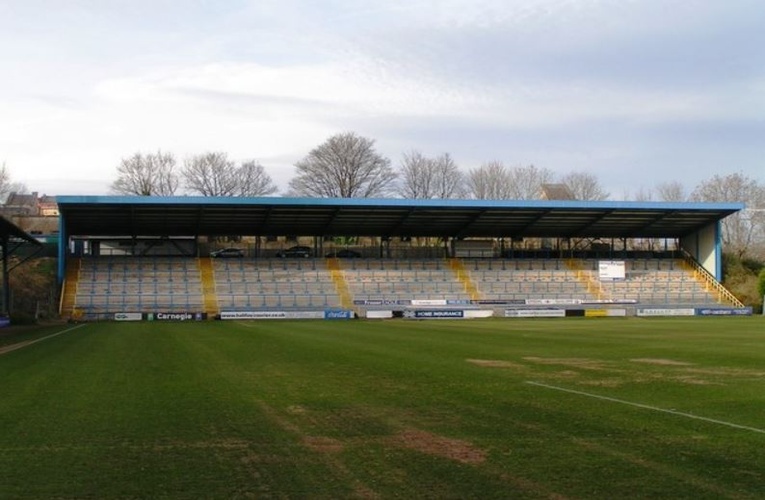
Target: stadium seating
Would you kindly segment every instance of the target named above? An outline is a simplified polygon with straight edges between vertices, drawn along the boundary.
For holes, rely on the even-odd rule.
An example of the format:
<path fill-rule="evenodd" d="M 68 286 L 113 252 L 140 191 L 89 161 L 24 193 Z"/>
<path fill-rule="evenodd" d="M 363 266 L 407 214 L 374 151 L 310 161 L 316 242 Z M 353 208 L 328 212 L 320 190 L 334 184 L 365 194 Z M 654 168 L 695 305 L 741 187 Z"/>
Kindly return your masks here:
<path fill-rule="evenodd" d="M 343 276 L 355 301 L 384 301 L 423 300 L 469 300 L 470 296 L 465 285 L 443 259 L 412 260 L 386 259 L 354 259 L 343 262 Z"/>
<path fill-rule="evenodd" d="M 213 259 L 209 283 L 215 290 L 207 309 L 212 310 L 217 302 L 217 310 L 293 309 L 306 310 L 347 307 L 354 302 L 363 309 L 365 302 L 387 304 L 417 300 L 468 303 L 471 299 L 520 302 L 533 300 L 630 303 L 640 306 L 705 306 L 719 304 L 721 299 L 705 281 L 698 278 L 685 262 L 679 259 L 625 259 L 625 278 L 612 281 L 599 280 L 597 259 L 460 259 L 348 259 L 333 261 L 321 259 Z M 75 307 L 89 318 L 105 318 L 116 312 L 193 312 L 205 310 L 204 288 L 197 259 L 174 257 L 99 257 L 82 259 L 75 294 Z"/>
<path fill-rule="evenodd" d="M 229 311 L 259 309 L 318 309 L 339 307 L 340 303 L 331 274 L 326 268 L 323 260 L 307 259 L 221 259 L 214 262 L 217 298 L 220 309 Z"/>
<path fill-rule="evenodd" d="M 596 297 L 589 288 L 587 281 L 579 280 L 576 270 L 572 270 L 560 259 L 523 259 L 503 260 L 481 259 L 465 259 L 464 266 L 480 293 L 480 298 L 488 300 L 562 299 L 595 299 Z"/>
<path fill-rule="evenodd" d="M 116 312 L 147 311 L 187 312 L 202 310 L 203 301 L 199 271 L 195 259 L 167 257 L 99 257 L 82 259 L 75 298 L 75 307 L 87 317 L 96 319 L 109 316 Z"/>
<path fill-rule="evenodd" d="M 697 279 L 691 270 L 679 259 L 637 259 L 633 260 L 625 260 L 625 278 L 621 280 L 599 282 L 602 294 L 611 299 L 618 300 L 633 300 L 642 305 L 655 306 L 659 305 L 690 306 L 706 306 L 719 304 L 719 299 L 716 293 L 708 287 L 706 283 Z M 586 267 L 593 276 L 597 275 L 597 261 L 586 261 Z"/>
<path fill-rule="evenodd" d="M 479 291 L 482 299 L 496 300 L 555 299 L 577 299 L 585 301 L 616 302 L 634 303 L 643 306 L 702 306 L 719 304 L 718 296 L 702 281 L 698 280 L 680 259 L 625 259 L 625 279 L 610 281 L 600 281 L 598 274 L 598 259 L 587 259 L 568 261 L 561 259 L 522 259 L 500 260 L 473 259 L 464 261 L 464 267 L 469 271 L 471 279 Z"/>

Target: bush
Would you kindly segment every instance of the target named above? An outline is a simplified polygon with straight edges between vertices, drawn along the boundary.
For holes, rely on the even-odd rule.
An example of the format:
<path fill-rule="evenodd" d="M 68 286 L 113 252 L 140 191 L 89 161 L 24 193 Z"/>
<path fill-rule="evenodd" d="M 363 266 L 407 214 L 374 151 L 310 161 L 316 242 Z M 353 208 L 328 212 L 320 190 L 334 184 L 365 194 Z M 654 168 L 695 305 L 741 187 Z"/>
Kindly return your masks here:
<path fill-rule="evenodd" d="M 723 285 L 747 306 L 751 306 L 756 309 L 762 303 L 763 293 L 758 290 L 758 278 L 757 271 L 763 272 L 763 263 L 752 259 L 742 259 L 730 254 L 724 254 L 723 259 L 723 270 L 724 276 Z"/>
<path fill-rule="evenodd" d="M 12 321 L 16 324 L 33 322 L 37 313 L 44 318 L 52 318 L 56 316 L 58 304 L 57 297 L 58 293 L 56 282 L 56 259 L 44 257 L 27 261 L 15 267 L 18 263 L 11 260 L 10 265 L 13 269 L 10 273 L 11 305 L 10 309 L 12 317 Z"/>

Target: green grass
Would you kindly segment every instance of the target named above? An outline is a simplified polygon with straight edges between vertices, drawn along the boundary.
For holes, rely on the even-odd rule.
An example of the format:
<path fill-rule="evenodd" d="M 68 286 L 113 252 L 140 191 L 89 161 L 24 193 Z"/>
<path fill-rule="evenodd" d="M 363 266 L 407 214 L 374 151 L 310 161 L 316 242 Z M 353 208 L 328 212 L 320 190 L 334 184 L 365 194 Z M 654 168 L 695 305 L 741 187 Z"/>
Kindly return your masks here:
<path fill-rule="evenodd" d="M 297 321 L 90 324 L 0 356 L 0 498 L 551 498 L 762 498 L 765 486 L 765 320 L 757 318 L 512 320 L 343 322 Z M 672 414 L 592 397 L 601 396 L 677 412 Z M 530 381 L 584 394 L 531 385 Z M 698 420 L 682 414 L 714 419 L 722 423 Z M 724 422 L 753 428 L 739 430 Z"/>

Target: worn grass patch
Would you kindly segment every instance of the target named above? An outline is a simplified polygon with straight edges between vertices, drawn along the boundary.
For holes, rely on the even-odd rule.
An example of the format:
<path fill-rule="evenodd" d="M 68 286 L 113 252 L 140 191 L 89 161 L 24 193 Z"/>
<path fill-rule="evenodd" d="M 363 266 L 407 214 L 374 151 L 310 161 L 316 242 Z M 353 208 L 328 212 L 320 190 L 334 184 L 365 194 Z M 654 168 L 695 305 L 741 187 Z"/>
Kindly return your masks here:
<path fill-rule="evenodd" d="M 645 358 L 637 358 L 629 360 L 632 362 L 650 364 L 664 366 L 691 366 L 691 363 L 667 359 Z"/>
<path fill-rule="evenodd" d="M 467 359 L 466 361 L 477 366 L 487 367 L 494 368 L 503 368 L 522 369 L 527 368 L 522 364 L 504 360 L 491 360 L 471 359 Z"/>

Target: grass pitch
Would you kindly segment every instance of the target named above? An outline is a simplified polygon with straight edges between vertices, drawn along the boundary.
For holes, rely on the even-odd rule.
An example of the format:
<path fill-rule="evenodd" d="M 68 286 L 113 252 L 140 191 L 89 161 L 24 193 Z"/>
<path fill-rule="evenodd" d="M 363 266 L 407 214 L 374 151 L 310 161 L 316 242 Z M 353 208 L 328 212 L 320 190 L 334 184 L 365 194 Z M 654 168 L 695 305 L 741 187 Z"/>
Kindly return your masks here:
<path fill-rule="evenodd" d="M 343 322 L 295 321 L 89 324 L 0 355 L 0 498 L 319 498 L 763 498 L 765 490 L 765 320 L 754 318 L 595 319 Z M 64 326 L 26 334 L 17 340 L 35 340 L 68 329 Z M 6 337 L 0 347 L 14 343 Z"/>

